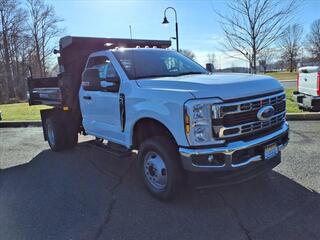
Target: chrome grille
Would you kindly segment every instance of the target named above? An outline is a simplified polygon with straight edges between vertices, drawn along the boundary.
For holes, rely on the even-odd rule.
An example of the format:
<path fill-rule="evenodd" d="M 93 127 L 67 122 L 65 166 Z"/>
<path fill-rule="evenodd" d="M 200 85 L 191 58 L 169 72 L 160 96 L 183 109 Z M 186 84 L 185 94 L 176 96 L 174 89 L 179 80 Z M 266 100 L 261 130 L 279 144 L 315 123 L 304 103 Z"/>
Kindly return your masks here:
<path fill-rule="evenodd" d="M 250 100 L 228 103 L 216 105 L 213 106 L 213 117 L 212 121 L 213 127 L 213 133 L 216 138 L 224 139 L 258 132 L 275 127 L 279 125 L 285 121 L 286 112 L 285 105 L 286 97 L 285 99 L 285 95 L 282 91 L 281 93 L 271 95 L 271 96 L 256 98 Z M 273 106 L 275 110 L 274 115 L 269 119 L 265 121 L 262 121 L 257 118 L 257 113 L 261 108 L 266 106 Z"/>

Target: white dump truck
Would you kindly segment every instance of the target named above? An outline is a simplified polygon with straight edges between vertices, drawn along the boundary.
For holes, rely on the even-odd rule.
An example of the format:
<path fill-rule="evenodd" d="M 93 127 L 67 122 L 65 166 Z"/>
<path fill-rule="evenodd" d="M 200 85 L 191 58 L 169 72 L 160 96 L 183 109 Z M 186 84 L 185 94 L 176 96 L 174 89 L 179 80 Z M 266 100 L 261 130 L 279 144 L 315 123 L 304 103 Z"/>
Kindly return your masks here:
<path fill-rule="evenodd" d="M 61 72 L 56 78 L 28 78 L 30 105 L 43 104 L 54 106 L 41 112 L 44 135 L 52 150 L 59 151 L 73 148 L 77 143 L 79 134 L 88 134 L 96 137 L 99 146 L 117 153 L 135 151 L 138 155 L 140 173 L 149 191 L 158 198 L 169 199 L 175 196 L 182 187 L 188 171 L 198 174 L 206 172 L 212 175 L 221 176 L 222 181 L 226 183 L 231 179 L 242 181 L 274 167 L 280 163 L 282 149 L 287 145 L 289 128 L 286 119 L 286 97 L 282 86 L 276 79 L 266 76 L 247 74 L 214 74 L 197 63 L 178 52 L 166 49 L 171 45 L 168 41 L 73 37 L 69 36 L 60 39 L 59 62 Z"/>

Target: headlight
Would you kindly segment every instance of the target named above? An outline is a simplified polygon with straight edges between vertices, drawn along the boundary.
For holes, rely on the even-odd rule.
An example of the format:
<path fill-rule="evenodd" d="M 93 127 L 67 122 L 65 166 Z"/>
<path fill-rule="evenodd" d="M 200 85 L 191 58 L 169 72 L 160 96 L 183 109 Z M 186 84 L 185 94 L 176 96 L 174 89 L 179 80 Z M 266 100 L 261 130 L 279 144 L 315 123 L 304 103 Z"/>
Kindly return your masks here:
<path fill-rule="evenodd" d="M 208 145 L 216 143 L 213 137 L 212 132 L 212 105 L 217 103 L 221 103 L 221 100 L 215 98 L 213 99 L 192 100 L 186 101 L 184 115 L 185 123 L 185 129 L 186 135 L 190 145 L 198 146 L 201 145 Z"/>

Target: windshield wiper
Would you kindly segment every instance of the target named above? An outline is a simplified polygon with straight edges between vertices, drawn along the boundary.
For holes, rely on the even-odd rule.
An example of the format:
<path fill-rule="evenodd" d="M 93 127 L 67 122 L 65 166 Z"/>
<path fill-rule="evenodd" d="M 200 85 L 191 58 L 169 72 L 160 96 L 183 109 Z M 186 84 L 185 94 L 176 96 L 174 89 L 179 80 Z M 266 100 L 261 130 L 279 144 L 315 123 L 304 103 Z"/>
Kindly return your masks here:
<path fill-rule="evenodd" d="M 185 75 L 198 74 L 208 74 L 205 72 L 197 72 L 192 71 L 188 72 L 184 72 L 173 76 L 181 76 Z"/>

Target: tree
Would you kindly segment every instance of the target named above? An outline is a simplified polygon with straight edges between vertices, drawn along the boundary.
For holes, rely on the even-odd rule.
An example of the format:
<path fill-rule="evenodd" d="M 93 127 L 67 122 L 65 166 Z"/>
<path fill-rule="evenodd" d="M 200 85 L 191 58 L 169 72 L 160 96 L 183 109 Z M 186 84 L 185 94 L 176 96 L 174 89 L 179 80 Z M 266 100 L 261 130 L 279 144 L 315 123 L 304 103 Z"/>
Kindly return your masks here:
<path fill-rule="evenodd" d="M 210 64 L 215 65 L 215 54 L 213 53 L 208 53 L 207 56 L 207 63 L 212 63 Z"/>
<path fill-rule="evenodd" d="M 309 51 L 312 55 L 315 61 L 320 62 L 320 19 L 316 20 L 312 23 L 310 32 L 307 37 L 307 40 L 310 46 Z"/>
<path fill-rule="evenodd" d="M 274 60 L 277 50 L 273 48 L 269 48 L 260 52 L 257 58 L 259 63 L 260 68 L 260 72 L 261 71 L 265 73 L 267 70 L 268 65 Z"/>
<path fill-rule="evenodd" d="M 257 68 L 257 56 L 264 50 L 268 48 L 280 38 L 284 29 L 291 20 L 292 14 L 296 6 L 296 0 L 290 0 L 286 1 L 278 0 L 233 0 L 228 3 L 228 7 L 230 10 L 230 14 L 222 14 L 218 12 L 220 19 L 220 23 L 224 34 L 225 40 L 223 44 L 227 51 L 232 51 L 239 54 L 250 62 L 251 72 L 256 74 Z"/>
<path fill-rule="evenodd" d="M 62 32 L 58 25 L 62 20 L 58 18 L 55 14 L 54 8 L 50 5 L 45 4 L 42 0 L 27 0 L 30 15 L 30 19 L 29 28 L 32 35 L 33 41 L 36 60 L 38 69 L 38 73 L 41 77 L 45 77 L 47 75 L 48 67 L 46 64 L 48 60 L 48 56 L 52 53 L 52 48 L 50 48 L 50 41 L 56 37 Z"/>
<path fill-rule="evenodd" d="M 287 64 L 289 71 L 292 72 L 296 69 L 297 65 L 298 54 L 301 48 L 301 44 L 303 29 L 300 25 L 296 24 L 292 24 L 294 25 L 290 25 L 284 30 L 282 35 L 280 39 L 280 46 L 282 50 L 282 58 Z"/>
<path fill-rule="evenodd" d="M 16 0 L 0 0 L 0 19 L 1 29 L 0 35 L 1 39 L 0 50 L 1 61 L 4 66 L 4 75 L 0 78 L 1 83 L 0 102 L 8 102 L 10 97 L 16 97 L 16 82 L 18 81 L 20 70 L 19 66 L 17 62 L 19 59 L 19 54 L 17 50 L 19 36 L 25 31 L 24 26 L 25 16 L 26 18 L 25 12 L 20 6 L 20 2 Z"/>
<path fill-rule="evenodd" d="M 180 51 L 179 52 L 184 55 L 194 60 L 195 59 L 195 55 L 191 50 L 185 49 L 180 49 Z"/>
<path fill-rule="evenodd" d="M 25 78 L 27 74 L 28 65 L 32 66 L 36 73 L 38 72 L 40 76 L 45 76 L 50 68 L 49 64 L 51 64 L 49 56 L 51 53 L 51 40 L 58 35 L 59 31 L 58 24 L 60 20 L 55 16 L 53 8 L 45 4 L 43 0 L 28 0 L 27 8 L 21 5 L 22 0 L 0 0 L 0 102 L 6 102 L 26 99 L 26 83 Z"/>

